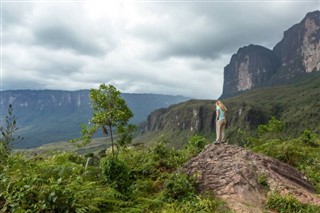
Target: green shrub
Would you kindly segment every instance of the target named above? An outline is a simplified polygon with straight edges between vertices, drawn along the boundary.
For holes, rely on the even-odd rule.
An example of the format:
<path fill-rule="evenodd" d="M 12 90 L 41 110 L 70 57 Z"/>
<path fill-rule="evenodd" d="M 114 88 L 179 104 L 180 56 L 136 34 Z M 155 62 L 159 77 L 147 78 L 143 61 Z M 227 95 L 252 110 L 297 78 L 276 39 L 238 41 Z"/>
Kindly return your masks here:
<path fill-rule="evenodd" d="M 69 156 L 74 154 L 61 153 L 63 154 L 57 154 L 50 158 L 42 161 L 27 160 L 19 156 L 13 155 L 9 155 L 6 165 L 2 165 L 2 171 L 0 175 L 0 212 L 92 212 L 100 212 L 119 211 L 120 208 L 125 208 L 133 204 L 124 199 L 119 192 L 109 187 L 104 185 L 94 171 L 94 176 L 84 172 L 83 165 L 72 162 L 74 160 Z"/>
<path fill-rule="evenodd" d="M 306 144 L 313 147 L 318 147 L 320 145 L 319 140 L 317 134 L 314 133 L 309 130 L 303 130 L 305 131 L 301 134 L 300 139 L 301 140 Z"/>
<path fill-rule="evenodd" d="M 195 189 L 193 183 L 192 183 L 187 175 L 183 173 L 172 173 L 174 174 L 170 174 L 167 180 L 166 179 L 164 183 L 163 196 L 164 200 L 168 201 L 169 202 L 174 202 L 172 201 L 177 200 L 181 201 L 185 199 L 189 199 L 194 196 L 195 196 Z"/>
<path fill-rule="evenodd" d="M 119 159 L 115 157 L 107 157 L 102 159 L 101 164 L 102 174 L 108 184 L 117 190 L 122 193 L 126 193 L 129 192 L 131 184 L 129 169 L 124 162 Z"/>
<path fill-rule="evenodd" d="M 191 156 L 195 156 L 196 155 L 203 150 L 206 144 L 208 144 L 207 140 L 203 137 L 198 135 L 194 135 L 189 139 L 187 144 L 185 148 L 190 154 Z"/>
<path fill-rule="evenodd" d="M 153 160 L 153 155 L 150 151 L 145 148 L 131 148 L 131 147 L 119 153 L 118 159 L 119 159 L 126 163 L 130 171 L 130 177 L 133 181 L 138 179 L 153 178 L 157 178 L 158 176 L 157 170 L 156 167 L 157 162 Z"/>
<path fill-rule="evenodd" d="M 157 169 L 161 171 L 166 171 L 171 172 L 173 171 L 188 159 L 188 157 L 183 151 L 177 150 L 174 149 L 167 146 L 168 142 L 163 140 L 160 140 L 151 150 L 152 158 L 155 163 Z"/>

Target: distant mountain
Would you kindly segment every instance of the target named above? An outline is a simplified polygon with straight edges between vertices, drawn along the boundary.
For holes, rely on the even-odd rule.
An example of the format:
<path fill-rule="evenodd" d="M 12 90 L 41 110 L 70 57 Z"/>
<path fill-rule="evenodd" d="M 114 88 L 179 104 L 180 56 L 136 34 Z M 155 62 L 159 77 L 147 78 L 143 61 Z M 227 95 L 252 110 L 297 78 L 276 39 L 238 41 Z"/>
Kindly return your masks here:
<path fill-rule="evenodd" d="M 35 147 L 51 142 L 64 141 L 79 137 L 81 129 L 79 124 L 87 124 L 92 115 L 91 106 L 90 108 L 89 90 L 71 91 L 49 90 L 12 90 L 1 92 L 1 117 L 2 121 L 7 113 L 7 108 L 9 104 L 13 104 L 14 113 L 20 130 L 16 133 L 24 137 L 24 140 L 14 145 L 18 148 Z M 123 93 L 122 96 L 126 101 L 129 107 L 135 113 L 130 123 L 138 124 L 146 119 L 148 114 L 153 110 L 188 100 L 189 98 L 181 96 L 162 95 L 154 94 L 133 94 Z"/>
<path fill-rule="evenodd" d="M 237 53 L 233 55 L 229 63 L 224 69 L 224 77 L 223 92 L 220 98 L 224 98 L 234 96 L 246 90 L 268 86 L 285 84 L 294 82 L 298 80 L 304 79 L 315 73 L 320 71 L 320 11 L 315 11 L 307 14 L 303 20 L 300 23 L 296 24 L 284 32 L 283 39 L 271 50 L 261 46 L 255 45 L 250 45 L 239 49 Z"/>

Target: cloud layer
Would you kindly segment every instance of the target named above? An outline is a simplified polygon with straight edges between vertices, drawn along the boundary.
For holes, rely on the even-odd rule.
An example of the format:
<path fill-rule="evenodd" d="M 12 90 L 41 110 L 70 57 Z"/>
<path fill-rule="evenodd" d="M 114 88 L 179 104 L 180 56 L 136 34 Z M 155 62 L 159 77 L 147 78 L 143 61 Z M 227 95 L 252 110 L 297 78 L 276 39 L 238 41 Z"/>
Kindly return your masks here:
<path fill-rule="evenodd" d="M 73 90 L 94 88 L 103 83 L 114 84 L 121 92 L 140 93 L 151 93 L 181 95 L 196 98 L 216 99 L 221 95 L 223 82 L 223 69 L 229 62 L 232 55 L 241 47 L 251 44 L 257 44 L 272 49 L 282 38 L 283 32 L 303 19 L 308 12 L 320 9 L 319 1 L 266 1 L 260 2 L 246 1 L 105 1 L 87 0 L 89 1 L 44 1 L 40 2 L 6 1 L 2 2 L 2 49 L 1 90 L 18 89 L 48 89 Z"/>

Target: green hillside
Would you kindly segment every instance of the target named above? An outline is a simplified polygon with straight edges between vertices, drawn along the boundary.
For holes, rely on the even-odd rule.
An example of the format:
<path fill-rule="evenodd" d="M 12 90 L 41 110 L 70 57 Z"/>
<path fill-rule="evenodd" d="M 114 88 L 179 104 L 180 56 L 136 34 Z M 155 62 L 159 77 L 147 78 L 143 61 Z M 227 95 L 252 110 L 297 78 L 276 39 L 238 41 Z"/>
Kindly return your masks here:
<path fill-rule="evenodd" d="M 243 93 L 235 97 L 229 98 L 223 100 L 228 109 L 227 116 L 227 136 L 230 143 L 239 143 L 238 139 L 240 130 L 255 135 L 259 124 L 265 124 L 270 120 L 272 116 L 281 121 L 285 126 L 283 134 L 284 137 L 295 137 L 299 135 L 306 129 L 310 130 L 318 134 L 320 133 L 320 114 L 318 111 L 320 107 L 320 76 L 316 75 L 301 82 L 287 85 L 251 90 Z M 145 124 L 140 127 L 140 131 L 136 141 L 150 143 L 163 135 L 167 139 L 172 141 L 173 147 L 181 147 L 185 144 L 188 137 L 195 134 L 199 134 L 206 137 L 210 140 L 214 140 L 215 136 L 215 112 L 214 100 L 191 100 L 179 104 L 173 105 L 166 109 L 157 110 L 150 114 L 148 119 Z"/>
<path fill-rule="evenodd" d="M 306 129 L 311 130 L 318 134 L 320 133 L 320 125 L 319 121 L 320 117 L 319 109 L 320 105 L 320 76 L 315 76 L 299 83 L 268 88 L 252 90 L 235 97 L 224 100 L 229 110 L 229 132 L 231 138 L 236 137 L 236 130 L 240 128 L 251 131 L 255 129 L 260 124 L 265 124 L 273 116 L 282 121 L 285 126 L 285 135 L 294 137 L 299 135 Z"/>

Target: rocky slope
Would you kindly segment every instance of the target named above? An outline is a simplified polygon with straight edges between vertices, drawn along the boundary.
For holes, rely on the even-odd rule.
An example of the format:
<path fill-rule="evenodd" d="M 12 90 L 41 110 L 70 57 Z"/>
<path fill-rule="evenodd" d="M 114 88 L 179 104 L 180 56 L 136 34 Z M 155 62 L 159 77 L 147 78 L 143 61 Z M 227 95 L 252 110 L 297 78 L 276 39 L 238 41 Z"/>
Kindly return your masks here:
<path fill-rule="evenodd" d="M 218 197 L 224 200 L 231 209 L 238 213 L 260 213 L 265 212 L 264 207 L 266 200 L 268 194 L 276 191 L 283 195 L 289 194 L 297 198 L 300 202 L 312 204 L 320 206 L 320 199 L 315 192 L 312 186 L 301 173 L 289 165 L 269 157 L 259 154 L 254 153 L 248 150 L 232 145 L 207 145 L 205 149 L 198 155 L 185 164 L 182 170 L 188 174 L 196 177 L 199 182 L 199 191 L 208 191 L 214 194 Z"/>
<path fill-rule="evenodd" d="M 250 45 L 239 49 L 237 53 L 233 55 L 229 63 L 224 69 L 224 79 L 223 92 L 220 98 L 224 98 L 234 96 L 243 91 L 261 87 L 290 83 L 308 77 L 311 73 L 320 71 L 320 11 L 315 11 L 307 14 L 303 20 L 300 23 L 296 24 L 284 32 L 283 38 L 272 50 L 256 45 Z"/>

